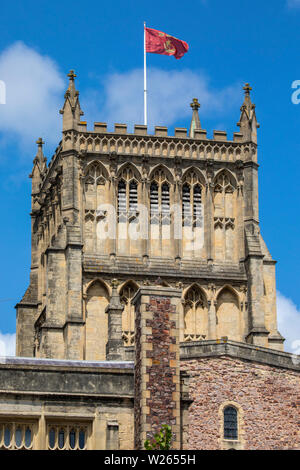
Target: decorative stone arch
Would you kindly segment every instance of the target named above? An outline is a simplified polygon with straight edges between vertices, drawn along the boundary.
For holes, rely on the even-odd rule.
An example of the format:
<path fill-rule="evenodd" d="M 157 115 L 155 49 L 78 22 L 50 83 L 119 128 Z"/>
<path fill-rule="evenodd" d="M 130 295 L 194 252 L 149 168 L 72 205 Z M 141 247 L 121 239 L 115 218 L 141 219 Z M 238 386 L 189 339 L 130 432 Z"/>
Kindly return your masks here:
<path fill-rule="evenodd" d="M 165 180 L 170 184 L 174 183 L 174 177 L 170 170 L 164 165 L 162 164 L 158 164 L 160 165 L 155 166 L 150 173 L 149 177 L 150 181 L 155 180 L 156 180 L 157 174 L 158 173 L 159 175 L 164 174 L 165 176 Z M 159 181 L 156 182 L 160 183 L 164 181 L 163 180 Z"/>
<path fill-rule="evenodd" d="M 224 168 L 220 170 L 215 174 L 214 181 L 213 181 L 215 185 L 219 185 L 218 181 L 222 175 L 227 176 L 227 177 L 229 180 L 229 184 L 231 184 L 234 189 L 234 191 L 237 187 L 237 181 L 235 175 L 229 170 Z"/>
<path fill-rule="evenodd" d="M 186 296 L 186 295 L 190 289 L 194 288 L 199 289 L 199 290 L 203 296 L 206 303 L 207 305 L 208 300 L 207 295 L 205 291 L 201 285 L 200 287 L 200 284 L 196 282 L 194 282 L 194 283 L 188 286 L 184 289 L 183 288 L 182 295 L 182 300 L 184 300 Z"/>
<path fill-rule="evenodd" d="M 217 288 L 216 295 L 216 300 L 217 302 L 218 298 L 222 292 L 223 290 L 227 289 L 231 291 L 232 293 L 236 298 L 237 299 L 239 308 L 241 308 L 241 303 L 240 294 L 233 286 L 229 284 L 226 284 L 218 289 Z"/>
<path fill-rule="evenodd" d="M 137 282 L 131 279 L 125 281 L 117 287 L 119 288 L 117 289 L 119 294 L 120 294 L 123 289 L 129 284 L 131 284 L 138 290 L 140 286 L 139 285 Z"/>
<path fill-rule="evenodd" d="M 108 297 L 109 299 L 111 296 L 112 290 L 108 283 L 106 282 L 101 278 L 97 277 L 90 281 L 84 288 L 84 294 L 88 296 L 88 292 L 93 285 L 97 283 L 98 283 L 103 286 L 105 290 L 106 289 Z"/>
<path fill-rule="evenodd" d="M 132 163 L 126 162 L 120 167 L 117 173 L 117 179 L 119 180 L 123 178 L 124 180 L 124 172 L 128 171 L 127 181 L 131 181 L 133 179 L 137 180 L 137 182 L 140 182 L 141 180 L 141 176 L 140 172 L 136 166 Z M 132 174 L 132 176 L 130 176 L 130 171 Z"/>
<path fill-rule="evenodd" d="M 245 436 L 244 425 L 244 412 L 242 407 L 237 402 L 233 401 L 224 401 L 220 406 L 218 412 L 219 421 L 220 425 L 219 430 L 220 428 L 220 438 L 219 440 L 221 450 L 243 450 L 245 445 L 245 439 L 244 434 Z M 238 434 L 237 439 L 232 440 L 224 438 L 224 410 L 229 407 L 235 408 L 237 412 L 237 428 Z"/>
<path fill-rule="evenodd" d="M 99 169 L 100 171 L 99 170 L 100 176 L 102 173 L 102 176 L 107 180 L 109 175 L 107 170 L 103 164 L 97 160 L 92 160 L 87 164 L 85 168 L 84 173 L 85 178 L 87 178 L 88 177 L 90 172 L 94 169 Z"/>
<path fill-rule="evenodd" d="M 207 183 L 206 179 L 204 175 L 199 168 L 195 167 L 196 166 L 191 166 L 184 171 L 182 178 L 182 182 L 184 183 L 186 182 L 189 175 L 193 172 L 195 173 L 199 180 L 199 183 L 204 187 L 205 187 Z"/>

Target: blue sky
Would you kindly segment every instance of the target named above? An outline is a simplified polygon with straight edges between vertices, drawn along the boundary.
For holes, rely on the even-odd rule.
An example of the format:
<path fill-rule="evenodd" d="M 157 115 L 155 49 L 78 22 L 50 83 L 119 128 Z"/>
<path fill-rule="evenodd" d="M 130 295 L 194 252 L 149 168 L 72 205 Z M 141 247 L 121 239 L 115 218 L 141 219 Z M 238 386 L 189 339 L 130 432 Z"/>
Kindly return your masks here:
<path fill-rule="evenodd" d="M 0 80 L 5 81 L 7 89 L 6 105 L 0 105 L 0 179 L 2 226 L 1 234 L 0 323 L 0 342 L 14 339 L 5 335 L 15 332 L 15 312 L 13 307 L 22 296 L 28 284 L 30 261 L 30 181 L 28 177 L 36 150 L 35 140 L 41 135 L 46 141 L 46 153 L 50 158 L 60 138 L 61 118 L 58 112 L 63 103 L 63 94 L 67 85 L 66 74 L 73 67 L 77 73 L 82 107 L 90 128 L 93 121 L 107 121 L 110 129 L 115 122 L 127 122 L 130 127 L 142 121 L 143 20 L 150 27 L 164 31 L 188 42 L 190 50 L 181 60 L 148 53 L 150 130 L 154 125 L 167 125 L 172 133 L 175 126 L 188 127 L 191 114 L 189 104 L 195 95 L 201 104 L 200 115 L 202 126 L 211 136 L 214 129 L 227 130 L 230 138 L 235 130 L 242 98 L 241 88 L 246 81 L 251 83 L 259 121 L 260 205 L 261 229 L 269 249 L 277 262 L 277 280 L 280 326 L 290 343 L 300 337 L 299 240 L 299 212 L 300 106 L 292 103 L 292 82 L 300 79 L 299 42 L 300 0 L 275 0 L 271 2 L 230 0 L 195 0 L 189 3 L 166 1 L 143 2 L 134 0 L 109 2 L 68 0 L 61 1 L 16 1 L 2 3 L 0 18 Z"/>

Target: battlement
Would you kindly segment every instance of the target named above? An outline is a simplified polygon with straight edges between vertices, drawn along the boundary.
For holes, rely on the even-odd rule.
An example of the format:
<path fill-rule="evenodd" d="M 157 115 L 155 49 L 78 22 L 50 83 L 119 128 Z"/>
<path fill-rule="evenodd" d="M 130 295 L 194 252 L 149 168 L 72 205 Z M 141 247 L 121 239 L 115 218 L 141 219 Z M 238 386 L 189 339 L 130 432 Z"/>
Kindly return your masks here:
<path fill-rule="evenodd" d="M 126 124 L 116 124 L 113 132 L 108 132 L 106 123 L 95 123 L 93 131 L 87 131 L 85 121 L 78 126 L 78 130 L 64 130 L 63 136 L 62 150 L 72 150 L 85 153 L 114 154 L 122 156 L 130 155 L 166 158 L 170 157 L 177 158 L 184 158 L 200 160 L 207 159 L 234 162 L 238 160 L 245 161 L 249 159 L 249 154 L 251 160 L 256 160 L 256 145 L 245 141 L 241 133 L 235 133 L 233 141 L 227 140 L 227 133 L 224 131 L 214 131 L 213 139 L 208 139 L 206 130 L 200 129 L 195 129 L 193 137 L 188 136 L 187 128 L 175 128 L 175 136 L 168 135 L 168 127 L 156 126 L 154 134 L 147 134 L 147 126 L 139 125 L 134 125 L 134 133 L 127 133 L 127 128 Z"/>
<path fill-rule="evenodd" d="M 94 122 L 94 130 L 87 130 L 87 121 L 80 121 L 78 124 L 78 133 L 97 134 L 105 134 L 123 136 L 142 136 L 175 139 L 182 139 L 200 141 L 222 142 L 231 143 L 241 143 L 245 141 L 242 133 L 236 131 L 233 135 L 233 140 L 228 140 L 226 131 L 214 130 L 212 139 L 208 139 L 206 130 L 199 128 L 194 129 L 193 136 L 191 137 L 188 132 L 187 128 L 176 127 L 174 131 L 174 135 L 168 135 L 168 128 L 164 126 L 155 126 L 154 130 L 154 134 L 149 134 L 146 125 L 136 124 L 134 126 L 134 133 L 127 133 L 127 124 L 119 123 L 114 123 L 114 131 L 108 131 L 107 127 L 107 123 L 101 122 Z"/>

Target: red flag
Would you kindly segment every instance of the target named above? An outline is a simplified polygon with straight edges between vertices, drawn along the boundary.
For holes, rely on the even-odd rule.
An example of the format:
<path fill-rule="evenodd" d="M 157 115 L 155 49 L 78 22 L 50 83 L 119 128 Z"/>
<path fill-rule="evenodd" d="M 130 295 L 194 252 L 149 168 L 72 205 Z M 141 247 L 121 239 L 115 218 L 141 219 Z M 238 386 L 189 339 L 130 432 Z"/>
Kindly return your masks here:
<path fill-rule="evenodd" d="M 179 59 L 188 51 L 189 47 L 187 43 L 160 31 L 149 28 L 145 28 L 146 36 L 146 52 L 148 52 L 166 55 L 174 55 L 176 59 Z"/>

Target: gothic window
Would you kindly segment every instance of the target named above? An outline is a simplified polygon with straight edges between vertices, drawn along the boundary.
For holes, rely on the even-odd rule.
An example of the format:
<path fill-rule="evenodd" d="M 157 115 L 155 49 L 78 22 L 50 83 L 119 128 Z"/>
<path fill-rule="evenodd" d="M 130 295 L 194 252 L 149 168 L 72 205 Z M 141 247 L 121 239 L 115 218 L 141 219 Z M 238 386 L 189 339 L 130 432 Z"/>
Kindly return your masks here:
<path fill-rule="evenodd" d="M 200 226 L 202 213 L 202 195 L 201 186 L 198 184 L 194 186 L 190 186 L 188 183 L 184 183 L 182 191 L 182 206 L 183 220 L 183 224 Z"/>
<path fill-rule="evenodd" d="M 0 450 L 29 450 L 33 449 L 34 429 L 34 423 L 16 422 L 6 422 L 0 423 Z"/>
<path fill-rule="evenodd" d="M 232 406 L 229 406 L 225 408 L 223 413 L 224 417 L 224 439 L 234 440 L 238 440 L 238 414 L 237 409 Z"/>
<path fill-rule="evenodd" d="M 188 291 L 185 296 L 184 303 L 184 322 L 185 326 L 184 331 L 184 342 L 197 341 L 204 340 L 207 335 L 208 324 L 207 309 L 205 300 L 203 295 L 200 289 L 196 286 L 192 286 Z"/>
<path fill-rule="evenodd" d="M 161 181 L 165 178 L 161 173 L 158 175 L 158 181 L 152 181 L 150 188 L 150 210 L 151 216 L 159 216 L 160 219 L 163 219 L 165 215 L 169 216 L 170 212 L 170 189 L 169 185 L 167 181 Z"/>
<path fill-rule="evenodd" d="M 150 247 L 151 255 L 158 257 L 170 257 L 173 249 L 171 242 L 171 227 L 170 204 L 171 199 L 170 190 L 170 182 L 167 176 L 167 169 L 161 168 L 157 168 L 152 175 L 150 187 L 150 240 L 151 238 Z"/>
<path fill-rule="evenodd" d="M 88 425 L 78 424 L 71 424 L 73 423 L 65 425 L 49 424 L 47 429 L 48 449 L 51 450 L 86 450 L 89 433 L 89 429 Z"/>
<path fill-rule="evenodd" d="M 120 176 L 121 180 L 120 178 L 118 185 L 118 210 L 119 220 L 127 217 L 127 215 L 137 210 L 138 200 L 138 185 L 133 171 L 130 167 L 126 167 Z"/>
<path fill-rule="evenodd" d="M 134 296 L 137 291 L 137 286 L 131 282 L 129 282 L 121 289 L 120 296 L 121 301 L 124 305 L 124 310 L 122 316 L 122 335 L 124 342 L 124 346 L 130 346 L 134 345 L 134 336 L 135 322 L 134 307 L 131 302 Z"/>
<path fill-rule="evenodd" d="M 89 186 L 94 188 L 98 185 L 105 184 L 105 171 L 101 164 L 97 162 L 92 162 L 87 168 L 85 175 L 85 185 L 86 191 L 89 190 Z"/>

